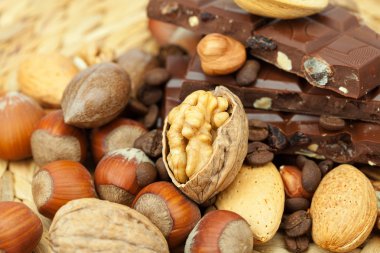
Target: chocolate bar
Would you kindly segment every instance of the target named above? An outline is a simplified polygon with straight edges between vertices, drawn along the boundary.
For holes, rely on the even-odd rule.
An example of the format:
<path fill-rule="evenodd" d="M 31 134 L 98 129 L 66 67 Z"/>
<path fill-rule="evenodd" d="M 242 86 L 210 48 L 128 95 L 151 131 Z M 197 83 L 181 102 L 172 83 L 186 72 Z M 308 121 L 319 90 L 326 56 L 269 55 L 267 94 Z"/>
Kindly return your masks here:
<path fill-rule="evenodd" d="M 251 48 L 251 52 L 254 56 L 307 79 L 313 86 L 334 91 L 346 97 L 358 98 L 368 93 L 380 84 L 380 36 L 366 26 L 361 24 L 355 16 L 343 8 L 330 6 L 324 12 L 312 16 L 293 20 L 272 20 L 252 15 L 240 9 L 232 1 L 224 0 L 220 1 L 214 0 L 150 0 L 148 8 L 148 17 L 182 26 L 202 34 L 206 34 L 215 32 L 225 34 L 241 41 Z"/>
<path fill-rule="evenodd" d="M 270 136 L 268 140 L 268 144 L 273 147 L 277 154 L 286 154 L 291 155 L 300 154 L 319 159 L 330 159 L 339 163 L 362 163 L 374 166 L 380 164 L 380 138 L 378 137 L 380 132 L 380 125 L 367 122 L 352 121 L 347 123 L 344 129 L 337 131 L 329 131 L 325 130 L 319 126 L 319 117 L 297 114 L 250 109 L 246 109 L 248 119 L 257 119 L 269 123 Z M 165 103 L 165 111 L 164 115 L 167 115 L 173 107 L 178 105 L 181 101 L 179 97 L 180 84 L 176 83 L 171 83 L 174 85 L 166 87 L 164 103 Z"/>
<path fill-rule="evenodd" d="M 264 62 L 261 63 L 261 69 L 256 82 L 249 86 L 238 86 L 235 75 L 217 76 L 207 76 L 201 69 L 199 56 L 195 56 L 190 62 L 186 76 L 181 89 L 180 97 L 182 99 L 194 91 L 200 89 L 207 90 L 211 90 L 218 85 L 224 85 L 239 96 L 245 108 L 260 109 L 268 109 L 278 111 L 317 115 L 327 115 L 334 116 L 345 119 L 349 119 L 380 123 L 380 88 L 377 88 L 369 94 L 357 100 L 350 98 L 344 97 L 331 91 L 318 88 L 307 84 L 306 80 L 290 73 L 286 72 Z"/>

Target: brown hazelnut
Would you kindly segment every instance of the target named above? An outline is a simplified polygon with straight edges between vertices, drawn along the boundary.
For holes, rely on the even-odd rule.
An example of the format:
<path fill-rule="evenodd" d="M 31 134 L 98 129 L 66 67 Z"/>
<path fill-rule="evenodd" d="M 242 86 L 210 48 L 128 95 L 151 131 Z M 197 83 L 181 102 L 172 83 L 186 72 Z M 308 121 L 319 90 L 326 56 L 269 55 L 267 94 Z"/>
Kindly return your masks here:
<path fill-rule="evenodd" d="M 156 180 L 157 175 L 157 171 L 152 161 L 140 149 L 128 148 L 126 149 L 121 149 L 112 151 L 104 156 L 98 164 L 95 171 L 95 184 L 100 198 L 113 202 L 127 205 L 131 205 L 133 200 L 137 194 L 142 188 Z"/>
<path fill-rule="evenodd" d="M 79 127 L 86 128 L 90 128 L 102 126 L 118 116 L 127 105 L 130 91 L 130 79 L 128 73 L 116 64 L 110 63 L 100 63 L 92 66 L 79 73 L 74 78 L 66 88 L 63 95 L 62 102 L 62 106 L 65 123 Z"/>
<path fill-rule="evenodd" d="M 172 183 L 166 182 L 155 182 L 142 189 L 136 197 L 132 204 L 133 208 L 147 217 L 161 230 L 168 242 L 170 248 L 175 248 L 185 241 L 190 232 L 194 227 L 201 217 L 200 211 L 197 205 L 193 202 L 185 197 Z"/>
<path fill-rule="evenodd" d="M 251 253 L 253 248 L 254 241 L 252 232 L 248 223 L 239 215 L 233 212 L 224 210 L 216 210 L 208 213 L 200 220 L 192 231 L 187 239 L 185 247 L 185 253 L 216 252 L 243 253 Z"/>
<path fill-rule="evenodd" d="M 133 147 L 134 141 L 147 132 L 146 128 L 140 123 L 136 121 L 128 119 L 119 118 L 102 127 L 98 128 L 92 130 L 91 137 L 93 155 L 96 162 L 99 162 L 102 157 L 108 152 L 118 149 L 127 148 Z"/>
<path fill-rule="evenodd" d="M 244 65 L 246 58 L 246 50 L 243 44 L 236 40 L 230 37 L 220 34 L 214 33 L 206 36 L 200 41 L 197 47 L 197 51 L 199 55 L 201 62 L 201 66 L 204 72 L 208 75 L 226 75 L 234 72 Z"/>
<path fill-rule="evenodd" d="M 32 99 L 18 92 L 10 92 L 0 98 L 0 153 L 0 159 L 11 160 L 19 160 L 27 158 L 32 155 L 30 140 L 32 134 L 40 119 L 43 117 L 44 113 L 39 104 Z"/>
<path fill-rule="evenodd" d="M 285 165 L 280 167 L 280 172 L 282 179 L 283 180 L 286 194 L 289 198 L 305 198 L 307 199 L 311 197 L 311 194 L 304 189 L 302 185 L 302 173 L 297 167 L 288 165 Z"/>
<path fill-rule="evenodd" d="M 32 187 L 33 199 L 40 213 L 49 218 L 53 218 L 58 209 L 71 200 L 83 198 L 92 198 L 96 197 L 96 194 L 92 179 L 90 174 L 84 166 L 77 162 L 64 160 L 63 160 L 50 163 L 44 166 L 39 170 L 36 173 L 33 178 Z"/>
<path fill-rule="evenodd" d="M 31 144 L 34 162 L 41 166 L 54 161 L 61 160 L 68 160 L 82 162 L 85 160 L 87 150 L 86 135 L 84 131 L 75 127 L 68 125 L 64 123 L 62 111 L 60 110 L 48 113 L 39 123 L 36 130 L 33 133 L 31 139 Z"/>
<path fill-rule="evenodd" d="M 43 230 L 41 221 L 37 215 L 32 212 L 25 204 L 16 202 L 0 202 L 0 252 L 13 253 L 31 253 L 38 244 L 42 236 Z"/>

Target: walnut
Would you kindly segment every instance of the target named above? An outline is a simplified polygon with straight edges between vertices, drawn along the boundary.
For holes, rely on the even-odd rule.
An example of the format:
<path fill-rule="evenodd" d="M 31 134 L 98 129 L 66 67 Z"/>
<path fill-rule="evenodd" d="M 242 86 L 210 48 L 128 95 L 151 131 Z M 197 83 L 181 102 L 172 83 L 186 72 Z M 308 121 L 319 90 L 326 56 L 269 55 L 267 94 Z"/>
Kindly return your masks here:
<path fill-rule="evenodd" d="M 188 96 L 182 103 L 171 111 L 165 121 L 163 135 L 163 157 L 167 171 L 173 182 L 180 190 L 197 203 L 202 203 L 211 198 L 224 189 L 232 182 L 241 167 L 247 152 L 248 134 L 248 122 L 240 99 L 223 86 L 219 86 L 213 91 L 196 91 Z"/>
<path fill-rule="evenodd" d="M 80 199 L 69 202 L 58 211 L 54 218 L 49 231 L 51 253 L 60 252 L 60 253 L 71 252 L 105 252 L 109 253 L 118 252 L 142 252 L 151 253 L 156 252 L 169 253 L 168 245 L 164 237 L 158 228 L 152 224 L 150 220 L 135 210 L 126 206 L 102 200 L 94 199 Z"/>

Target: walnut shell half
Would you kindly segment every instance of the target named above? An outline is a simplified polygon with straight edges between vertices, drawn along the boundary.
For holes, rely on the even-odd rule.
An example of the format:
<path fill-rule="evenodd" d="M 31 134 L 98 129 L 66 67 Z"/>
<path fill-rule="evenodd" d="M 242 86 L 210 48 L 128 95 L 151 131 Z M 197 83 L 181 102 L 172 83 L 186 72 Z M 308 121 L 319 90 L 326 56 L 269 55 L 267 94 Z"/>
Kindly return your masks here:
<path fill-rule="evenodd" d="M 74 252 L 105 252 L 109 253 L 130 252 L 139 252 L 152 253 L 154 252 L 169 253 L 168 245 L 164 237 L 158 228 L 147 218 L 135 210 L 126 206 L 102 200 L 94 199 L 80 199 L 69 202 L 60 209 L 55 216 L 49 231 L 50 243 L 51 252 L 69 253 Z"/>
<path fill-rule="evenodd" d="M 248 121 L 242 104 L 239 98 L 226 88 L 218 85 L 212 93 L 215 97 L 222 97 L 228 100 L 228 109 L 229 117 L 216 131 L 216 136 L 213 140 L 212 145 L 212 153 L 208 162 L 185 182 L 181 183 L 177 180 L 170 167 L 167 159 L 170 149 L 168 142 L 167 132 L 170 128 L 168 121 L 168 116 L 165 120 L 163 132 L 163 160 L 167 171 L 174 184 L 186 195 L 197 203 L 203 203 L 222 191 L 230 185 L 240 170 L 247 152 L 248 140 Z"/>

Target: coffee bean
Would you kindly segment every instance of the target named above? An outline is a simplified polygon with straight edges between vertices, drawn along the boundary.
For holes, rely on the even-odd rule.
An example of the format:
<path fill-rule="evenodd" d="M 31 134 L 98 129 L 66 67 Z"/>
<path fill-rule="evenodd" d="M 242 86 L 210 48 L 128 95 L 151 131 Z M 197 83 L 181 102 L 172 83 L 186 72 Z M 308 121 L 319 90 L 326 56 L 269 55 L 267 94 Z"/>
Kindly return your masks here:
<path fill-rule="evenodd" d="M 260 166 L 272 161 L 274 157 L 274 154 L 270 151 L 270 147 L 267 145 L 263 143 L 259 142 L 253 142 L 249 144 L 248 148 L 248 152 L 249 152 L 246 158 L 248 163 L 252 166 Z"/>
<path fill-rule="evenodd" d="M 304 156 L 300 155 L 298 155 L 296 159 L 296 164 L 298 168 L 303 168 L 303 167 L 305 163 L 308 159 Z"/>
<path fill-rule="evenodd" d="M 243 66 L 238 72 L 236 78 L 237 83 L 242 86 L 247 86 L 252 84 L 256 81 L 258 73 L 260 70 L 260 64 L 258 61 L 254 60 L 247 60 L 245 64 Z"/>
<path fill-rule="evenodd" d="M 274 149 L 279 150 L 286 148 L 287 144 L 288 144 L 286 136 L 283 134 L 279 128 L 271 125 L 268 125 L 269 134 L 268 137 L 268 145 Z"/>
<path fill-rule="evenodd" d="M 311 141 L 311 140 L 308 136 L 301 132 L 297 132 L 291 136 L 289 142 L 291 146 L 300 146 L 309 144 Z"/>
<path fill-rule="evenodd" d="M 334 166 L 334 162 L 332 160 L 328 159 L 327 160 L 321 161 L 318 165 L 319 168 L 322 174 L 322 176 L 326 175 L 333 167 Z"/>
<path fill-rule="evenodd" d="M 310 202 L 308 199 L 302 198 L 288 198 L 287 200 L 286 198 L 285 204 L 286 210 L 290 213 L 292 213 L 301 210 L 307 210 L 310 206 Z"/>
<path fill-rule="evenodd" d="M 249 141 L 261 141 L 265 140 L 268 136 L 269 132 L 268 130 L 268 126 L 265 122 L 258 120 L 250 120 L 249 123 L 249 138 L 248 136 Z"/>
<path fill-rule="evenodd" d="M 143 135 L 136 139 L 134 143 L 134 147 L 140 149 L 149 156 L 153 158 L 157 158 L 161 156 L 162 150 L 162 131 L 160 130 L 155 129 Z"/>
<path fill-rule="evenodd" d="M 326 130 L 331 131 L 337 131 L 341 130 L 345 128 L 345 122 L 344 120 L 337 117 L 322 115 L 319 120 L 319 125 Z"/>
<path fill-rule="evenodd" d="M 164 68 L 155 68 L 150 70 L 145 73 L 145 84 L 152 86 L 159 86 L 165 84 L 170 78 L 170 73 Z"/>
<path fill-rule="evenodd" d="M 131 117 L 145 116 L 148 112 L 148 107 L 136 99 L 134 98 L 130 98 L 127 106 L 125 110 L 125 112 L 126 116 Z"/>
<path fill-rule="evenodd" d="M 154 88 L 151 86 L 144 85 L 140 90 L 139 89 L 138 96 L 139 100 L 145 105 L 148 106 L 158 103 L 161 99 L 163 95 L 163 94 L 162 90 L 158 88 Z"/>
<path fill-rule="evenodd" d="M 170 181 L 170 178 L 164 164 L 163 159 L 161 156 L 156 162 L 156 167 L 158 172 L 159 178 L 163 181 Z"/>
<path fill-rule="evenodd" d="M 308 212 L 304 210 L 300 210 L 295 212 L 290 215 L 283 221 L 282 228 L 285 229 L 286 234 L 291 237 L 297 237 L 305 234 L 310 230 L 311 226 L 311 218 Z"/>
<path fill-rule="evenodd" d="M 315 162 L 311 160 L 306 160 L 302 169 L 302 185 L 304 189 L 308 192 L 314 192 L 317 188 L 320 182 L 322 177 L 321 172 L 318 166 Z"/>
<path fill-rule="evenodd" d="M 300 253 L 305 251 L 308 249 L 310 240 L 308 236 L 295 237 L 295 238 L 287 236 L 284 237 L 286 247 L 288 250 L 294 253 Z"/>
<path fill-rule="evenodd" d="M 144 120 L 144 126 L 149 129 L 150 128 L 152 128 L 156 123 L 159 113 L 159 107 L 155 104 L 154 104 L 150 106 L 149 109 L 148 113 L 145 115 Z"/>
<path fill-rule="evenodd" d="M 170 44 L 168 45 L 167 45 L 160 47 L 159 51 L 158 58 L 159 61 L 162 66 L 166 66 L 166 61 L 168 57 L 168 56 L 177 55 L 179 56 L 188 54 L 186 50 L 178 45 Z"/>

